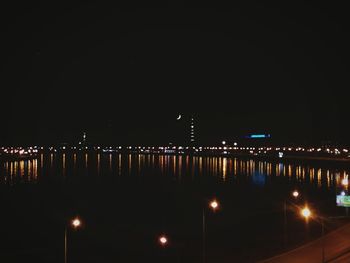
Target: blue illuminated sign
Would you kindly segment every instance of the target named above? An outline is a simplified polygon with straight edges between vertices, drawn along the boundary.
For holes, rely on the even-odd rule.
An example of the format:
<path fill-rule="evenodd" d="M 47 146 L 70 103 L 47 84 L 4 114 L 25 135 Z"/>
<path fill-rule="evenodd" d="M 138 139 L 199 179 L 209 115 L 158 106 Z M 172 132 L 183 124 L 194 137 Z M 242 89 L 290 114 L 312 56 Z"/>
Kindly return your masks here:
<path fill-rule="evenodd" d="M 246 138 L 269 138 L 272 136 L 269 134 L 254 134 L 246 136 Z"/>

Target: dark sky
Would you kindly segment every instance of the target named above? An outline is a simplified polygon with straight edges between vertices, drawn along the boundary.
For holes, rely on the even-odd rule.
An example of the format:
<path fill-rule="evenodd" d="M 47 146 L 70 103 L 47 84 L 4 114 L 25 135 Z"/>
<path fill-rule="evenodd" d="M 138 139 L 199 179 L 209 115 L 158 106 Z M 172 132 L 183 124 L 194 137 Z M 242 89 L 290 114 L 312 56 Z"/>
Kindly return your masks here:
<path fill-rule="evenodd" d="M 76 141 L 83 130 L 88 131 L 89 139 L 96 142 L 131 143 L 166 143 L 173 139 L 174 133 L 187 128 L 190 114 L 194 114 L 197 124 L 197 132 L 203 142 L 208 143 L 235 138 L 251 132 L 265 132 L 282 142 L 297 142 L 312 143 L 327 139 L 349 144 L 348 135 L 350 131 L 348 98 L 349 44 L 349 27 L 347 10 L 344 6 L 298 3 L 291 5 L 270 6 L 251 2 L 248 6 L 222 9 L 193 8 L 163 4 L 165 8 L 121 9 L 96 3 L 67 6 L 60 5 L 4 6 L 1 10 L 2 39 L 1 64 L 1 119 L 0 144 L 45 143 L 68 142 Z M 174 121 L 180 112 L 184 117 L 181 123 Z"/>

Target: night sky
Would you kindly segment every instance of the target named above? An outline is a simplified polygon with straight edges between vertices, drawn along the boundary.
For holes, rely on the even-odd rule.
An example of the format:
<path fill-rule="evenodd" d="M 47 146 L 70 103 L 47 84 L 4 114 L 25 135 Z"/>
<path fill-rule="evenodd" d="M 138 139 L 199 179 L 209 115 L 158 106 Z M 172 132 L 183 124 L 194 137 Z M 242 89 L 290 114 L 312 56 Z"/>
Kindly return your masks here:
<path fill-rule="evenodd" d="M 189 118 L 192 113 L 196 119 L 198 139 L 205 144 L 215 143 L 224 139 L 229 141 L 249 133 L 271 133 L 275 140 L 282 143 L 317 143 L 327 140 L 349 145 L 350 122 L 347 90 L 349 86 L 349 27 L 347 9 L 343 6 L 323 6 L 318 2 L 312 5 L 299 2 L 292 5 L 270 6 L 252 2 L 249 6 L 217 9 L 193 8 L 173 2 L 163 8 L 121 9 L 96 3 L 65 6 L 61 4 L 24 6 L 2 6 L 1 11 L 1 118 L 0 145 L 17 144 L 76 142 L 83 131 L 87 131 L 91 142 L 119 144 L 163 144 L 171 141 L 183 131 L 189 131 Z M 175 122 L 179 113 L 183 115 L 181 122 Z"/>

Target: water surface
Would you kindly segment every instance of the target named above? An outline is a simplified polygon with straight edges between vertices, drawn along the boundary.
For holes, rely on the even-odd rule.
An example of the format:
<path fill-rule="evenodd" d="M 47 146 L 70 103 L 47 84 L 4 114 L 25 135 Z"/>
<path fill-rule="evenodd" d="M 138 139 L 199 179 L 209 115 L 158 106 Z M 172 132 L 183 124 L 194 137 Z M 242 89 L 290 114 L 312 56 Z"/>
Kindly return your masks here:
<path fill-rule="evenodd" d="M 206 220 L 206 262 L 253 262 L 299 244 L 320 234 L 320 228 L 316 220 L 311 221 L 307 229 L 297 209 L 307 203 L 318 215 L 331 216 L 345 215 L 344 208 L 336 207 L 335 196 L 342 190 L 348 191 L 340 184 L 348 172 L 349 167 L 320 163 L 274 162 L 226 157 L 183 156 L 80 152 L 76 153 L 55 153 L 41 154 L 37 159 L 2 162 L 0 173 L 0 184 L 2 205 L 1 230 L 1 261 L 20 262 L 31 260 L 38 262 L 63 262 L 63 238 L 64 228 L 68 219 L 79 214 L 84 223 L 80 231 L 69 231 L 69 254 L 70 262 L 180 262 L 202 262 L 202 218 L 204 209 Z M 156 239 L 162 233 L 168 235 L 170 241 L 167 247 L 160 247 Z M 214 198 L 220 202 L 220 209 L 214 212 L 208 209 L 207 203 Z M 333 229 L 343 222 L 328 220 L 327 230 Z M 291 198 L 291 192 L 296 188 L 302 194 L 298 200 Z M 288 202 L 285 232 L 284 199 Z"/>

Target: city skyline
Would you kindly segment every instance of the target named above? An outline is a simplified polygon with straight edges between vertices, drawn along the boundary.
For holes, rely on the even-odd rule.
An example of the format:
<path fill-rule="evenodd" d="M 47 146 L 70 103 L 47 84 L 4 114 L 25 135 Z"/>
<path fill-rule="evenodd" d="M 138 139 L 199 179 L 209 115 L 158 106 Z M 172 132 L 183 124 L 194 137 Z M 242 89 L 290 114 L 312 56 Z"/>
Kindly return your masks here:
<path fill-rule="evenodd" d="M 71 263 L 75 262 L 94 263 L 114 262 L 221 263 L 234 262 L 245 263 L 299 263 L 350 262 L 350 190 L 349 185 L 350 163 L 350 113 L 348 89 L 350 23 L 347 5 L 338 2 L 282 1 L 272 4 L 255 0 L 215 9 L 214 4 L 173 1 L 121 7 L 121 3 L 104 3 L 100 1 L 82 1 L 66 3 L 55 1 L 18 3 L 11 1 L 2 5 L 0 18 L 2 44 L 0 64 L 1 96 L 0 115 L 0 193 L 2 202 L 0 262 Z"/>

